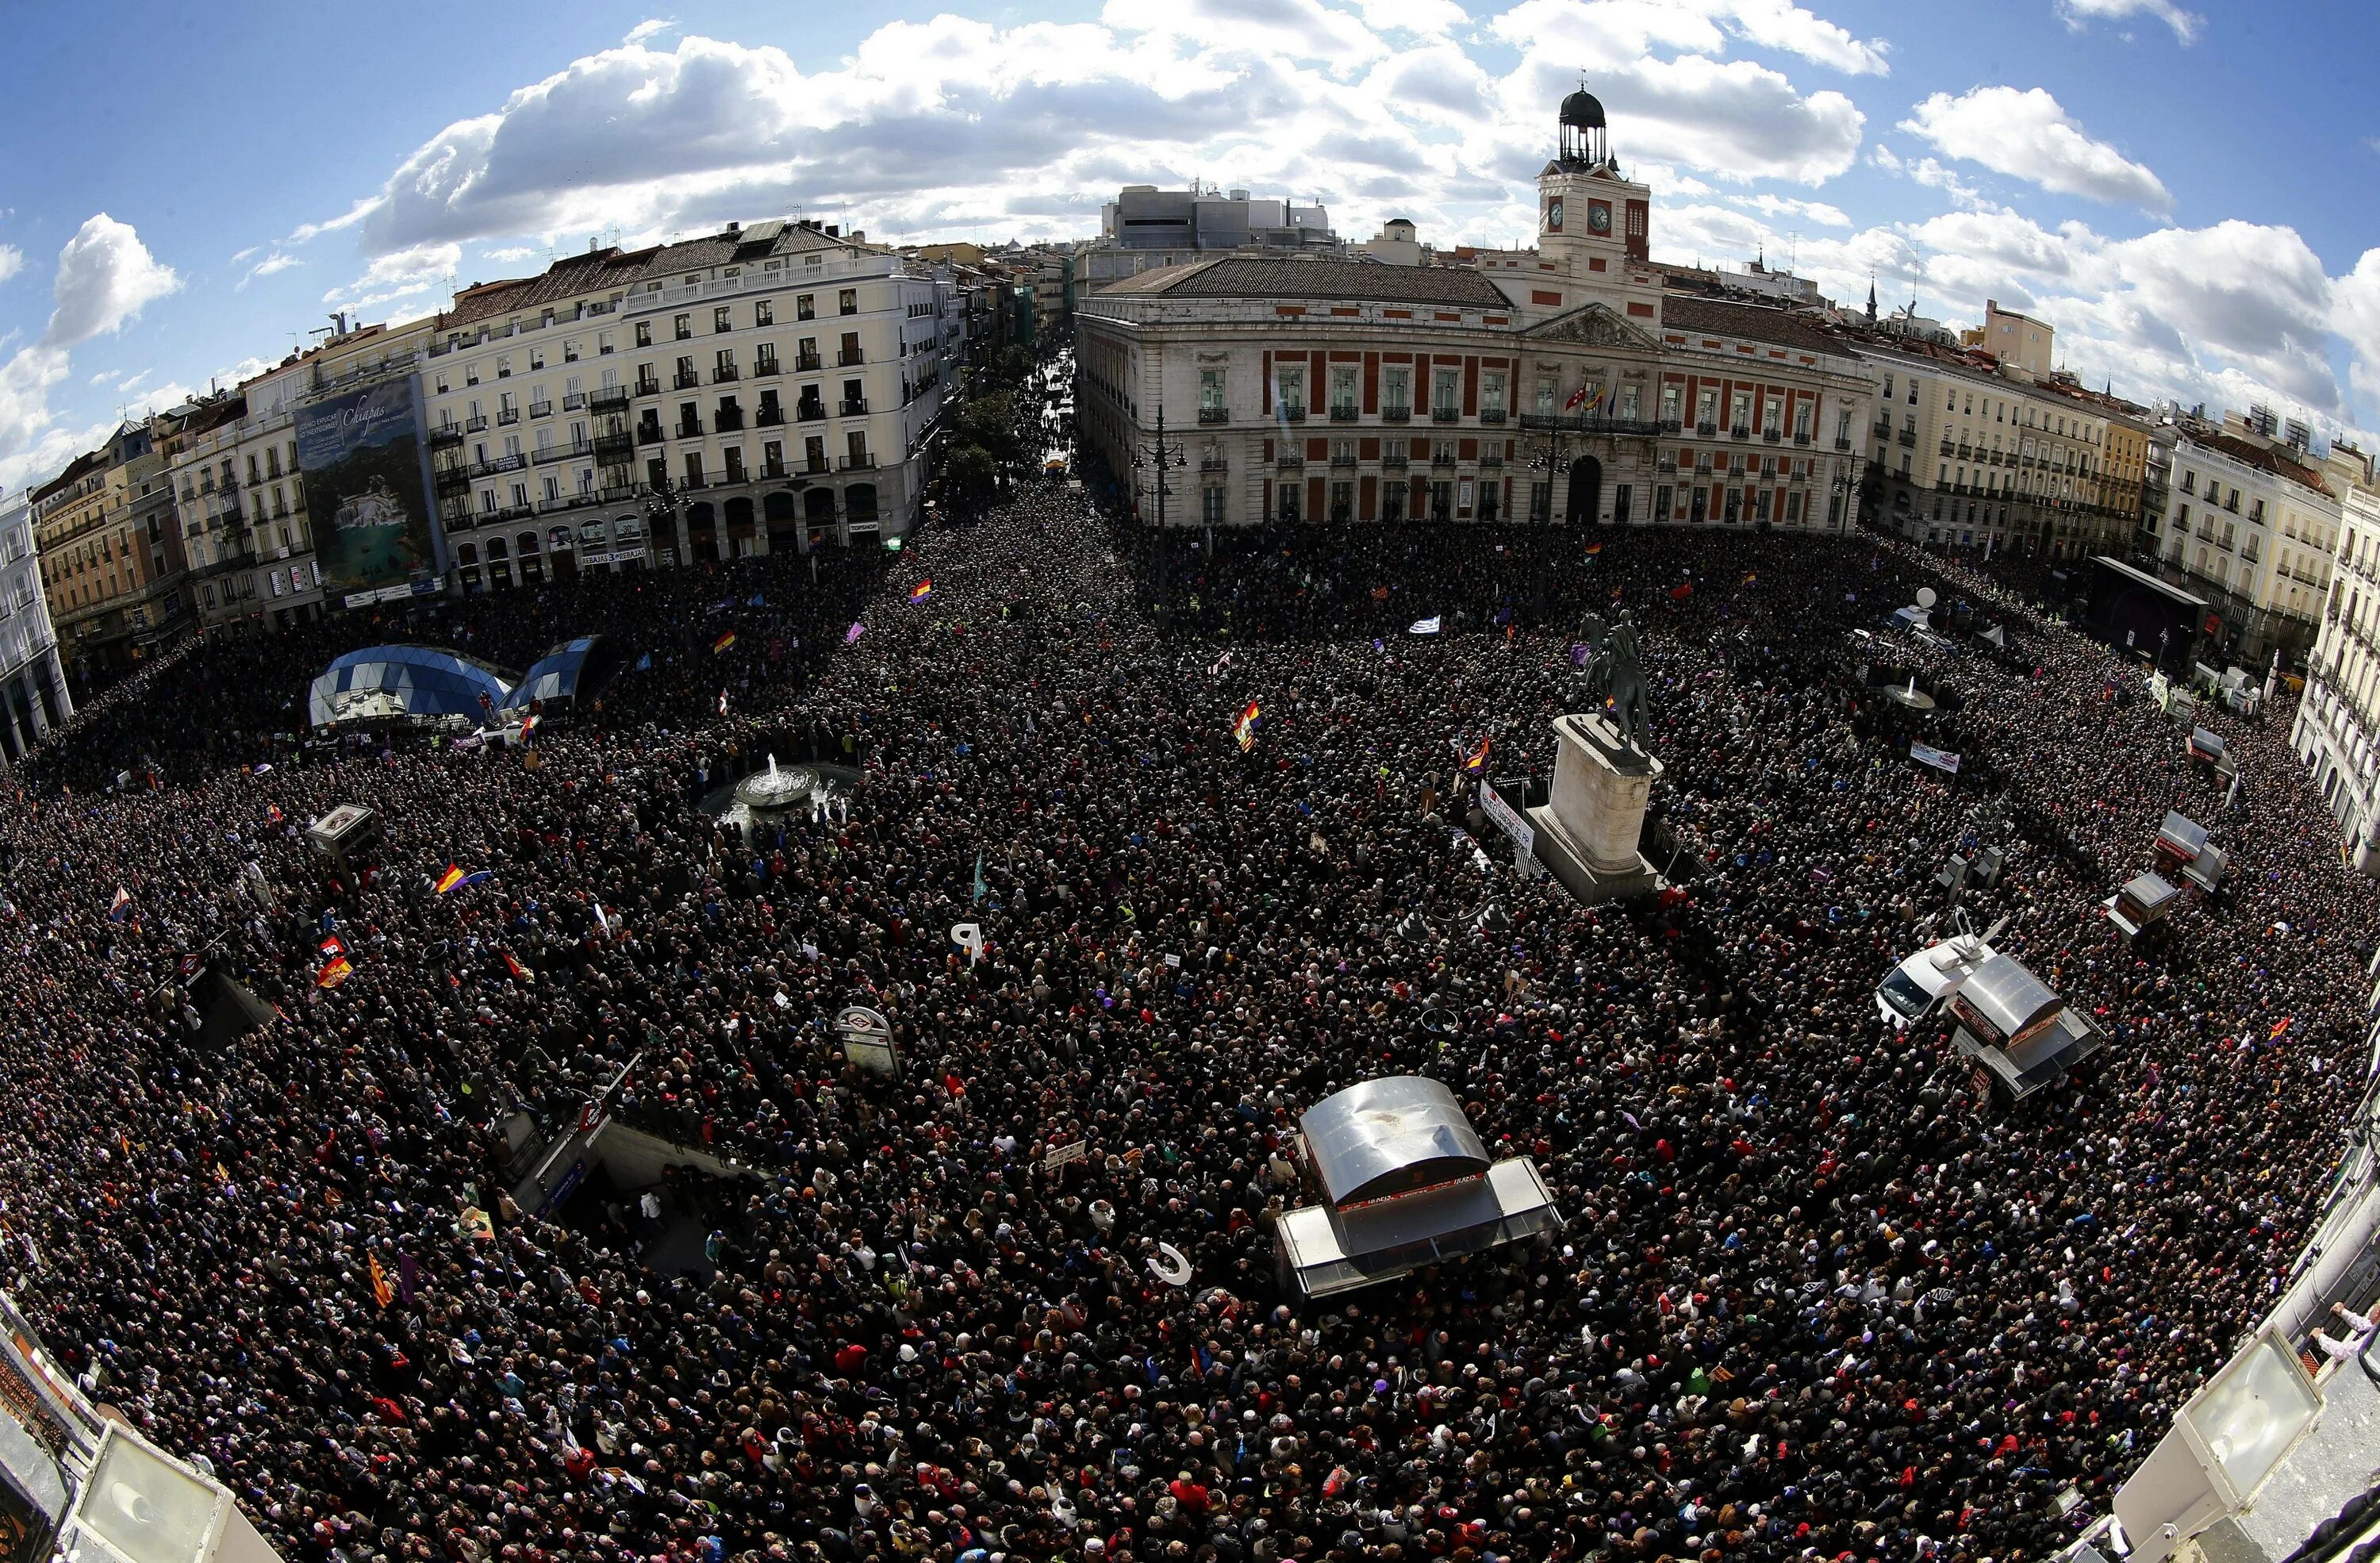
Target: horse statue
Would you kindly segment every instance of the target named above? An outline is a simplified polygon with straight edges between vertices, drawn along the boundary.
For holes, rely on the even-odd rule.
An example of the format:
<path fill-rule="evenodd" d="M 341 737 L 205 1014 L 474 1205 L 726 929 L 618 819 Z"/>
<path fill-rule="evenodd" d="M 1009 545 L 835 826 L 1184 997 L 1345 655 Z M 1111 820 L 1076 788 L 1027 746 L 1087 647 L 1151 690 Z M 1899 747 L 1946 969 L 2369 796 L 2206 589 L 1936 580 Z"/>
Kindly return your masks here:
<path fill-rule="evenodd" d="M 1585 676 L 1591 705 L 1601 709 L 1619 733 L 1622 746 L 1645 753 L 1644 739 L 1649 728 L 1646 684 L 1641 663 L 1641 643 L 1634 624 L 1625 614 L 1608 627 L 1597 615 L 1588 614 L 1581 624 L 1581 635 L 1590 652 Z"/>

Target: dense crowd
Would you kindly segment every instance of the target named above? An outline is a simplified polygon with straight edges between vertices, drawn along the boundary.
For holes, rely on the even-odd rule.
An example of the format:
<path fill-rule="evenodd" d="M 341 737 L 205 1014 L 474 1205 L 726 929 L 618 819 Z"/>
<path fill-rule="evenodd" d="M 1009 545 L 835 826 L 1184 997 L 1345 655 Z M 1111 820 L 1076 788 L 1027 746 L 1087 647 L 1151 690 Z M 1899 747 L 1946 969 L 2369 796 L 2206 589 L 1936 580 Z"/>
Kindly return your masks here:
<path fill-rule="evenodd" d="M 2304 1236 L 2362 1072 L 2359 970 L 2373 908 L 2267 720 L 2219 721 L 2245 771 L 2235 808 L 2114 656 L 1872 539 L 1414 527 L 1152 538 L 1052 487 L 892 555 L 606 579 L 192 654 L 86 721 L 0 810 L 7 834 L 5 1220 L 10 1284 L 92 1394 L 225 1481 L 286 1556 L 358 1563 L 661 1559 L 1622 1559 L 2040 1557 L 2089 1518 L 2257 1313 Z M 1298 1112 L 1336 1087 L 1393 1072 L 1445 1080 L 1496 1153 L 1535 1155 L 1567 1221 L 1560 1238 L 1310 1304 L 1275 1277 L 1267 1212 L 1302 1200 L 1286 1151 Z M 1491 776 L 1546 775 L 1551 717 L 1581 703 L 1580 626 L 1626 613 L 1645 637 L 1667 893 L 1588 908 L 1513 870 L 1458 765 L 1485 737 Z M 2003 848 L 2007 871 L 1963 908 L 2114 1037 L 2101 1061 L 2012 1113 L 1981 1107 L 1939 1022 L 1895 1034 L 1870 992 L 1940 911 L 1943 859 L 1977 843 Z M 619 680 L 519 752 L 299 742 L 304 683 L 331 653 L 379 638 L 431 638 L 510 666 L 591 628 L 627 646 Z M 685 1265 L 653 1264 L 628 1190 L 535 1215 L 506 1192 L 520 1124 L 554 1132 L 625 1067 L 615 1110 L 711 1170 L 669 1192 L 706 1238 Z M 2218 826 L 2233 878 L 2139 950 L 2114 941 L 2095 904 L 2142 866 L 2166 807 Z M 699 806 L 768 751 L 831 759 L 859 773 L 840 810 L 743 836 Z M 1929 580 L 2005 630 L 2008 650 L 1888 630 L 1886 616 Z M 314 856 L 298 827 L 344 801 L 381 810 L 387 840 L 369 870 Z M 886 1082 L 847 1069 L 828 1021 L 855 999 L 891 1017 L 903 1072 Z M 1907 760 L 1908 719 L 1875 685 L 1913 675 L 1942 702 L 1925 736 L 1962 757 L 1955 781 Z M 217 975 L 272 1008 L 243 1034 L 199 1013 Z M 1148 1264 L 1160 1242 L 1192 1263 L 1179 1288 Z M 450 863 L 490 878 L 442 897 L 431 885 Z M 946 937 L 962 920 L 987 932 L 979 964 Z M 354 973 L 318 987 L 331 937 Z"/>

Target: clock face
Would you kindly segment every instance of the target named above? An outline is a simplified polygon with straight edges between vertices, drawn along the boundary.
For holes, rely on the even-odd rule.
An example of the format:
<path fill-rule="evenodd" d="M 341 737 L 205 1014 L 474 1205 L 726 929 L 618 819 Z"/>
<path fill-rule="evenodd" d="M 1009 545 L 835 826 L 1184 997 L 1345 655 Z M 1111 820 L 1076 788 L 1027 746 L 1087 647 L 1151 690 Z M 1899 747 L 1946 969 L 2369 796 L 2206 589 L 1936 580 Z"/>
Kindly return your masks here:
<path fill-rule="evenodd" d="M 1609 208 L 1600 204 L 1591 205 L 1588 219 L 1590 228 L 1598 234 L 1608 232 L 1610 225 Z"/>
<path fill-rule="evenodd" d="M 1558 231 L 1562 227 L 1564 216 L 1564 202 L 1561 197 L 1555 197 L 1548 201 L 1547 212 L 1547 225 L 1549 231 Z"/>

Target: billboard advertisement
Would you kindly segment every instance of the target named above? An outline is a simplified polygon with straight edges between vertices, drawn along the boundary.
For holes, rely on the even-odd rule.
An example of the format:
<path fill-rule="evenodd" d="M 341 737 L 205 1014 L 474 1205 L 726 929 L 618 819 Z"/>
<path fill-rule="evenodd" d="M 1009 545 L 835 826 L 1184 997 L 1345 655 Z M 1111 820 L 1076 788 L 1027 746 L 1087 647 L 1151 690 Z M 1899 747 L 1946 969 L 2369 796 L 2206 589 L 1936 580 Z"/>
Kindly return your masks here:
<path fill-rule="evenodd" d="M 294 421 L 307 511 L 325 593 L 334 596 L 390 587 L 438 568 L 431 507 L 424 485 L 422 449 L 411 381 L 398 378 L 297 409 Z"/>

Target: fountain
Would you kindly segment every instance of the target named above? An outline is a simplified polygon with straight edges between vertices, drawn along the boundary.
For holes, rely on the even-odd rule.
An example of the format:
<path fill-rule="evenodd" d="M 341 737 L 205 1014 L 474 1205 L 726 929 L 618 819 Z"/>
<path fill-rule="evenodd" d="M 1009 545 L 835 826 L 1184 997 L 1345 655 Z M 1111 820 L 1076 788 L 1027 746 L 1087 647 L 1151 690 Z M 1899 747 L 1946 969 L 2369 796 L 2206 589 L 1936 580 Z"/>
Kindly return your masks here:
<path fill-rule="evenodd" d="M 1933 711 L 1937 706 L 1935 698 L 1918 688 L 1916 676 L 1913 672 L 1906 689 L 1888 685 L 1883 691 L 1887 698 L 1913 712 L 1922 713 Z"/>
<path fill-rule="evenodd" d="M 733 789 L 734 799 L 755 820 L 769 820 L 808 809 L 822 780 L 817 769 L 804 764 L 780 770 L 772 752 L 767 757 L 767 769 L 737 782 Z"/>

